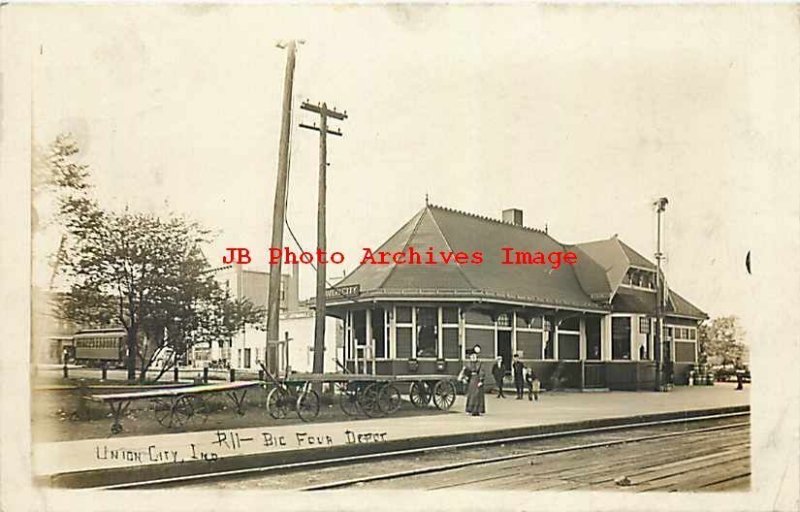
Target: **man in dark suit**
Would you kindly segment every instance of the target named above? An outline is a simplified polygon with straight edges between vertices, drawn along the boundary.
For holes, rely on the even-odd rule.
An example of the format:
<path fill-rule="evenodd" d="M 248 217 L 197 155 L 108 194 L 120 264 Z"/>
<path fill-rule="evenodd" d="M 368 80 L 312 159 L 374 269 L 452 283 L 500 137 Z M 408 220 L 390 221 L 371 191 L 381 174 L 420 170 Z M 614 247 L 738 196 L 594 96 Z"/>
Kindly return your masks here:
<path fill-rule="evenodd" d="M 525 380 L 524 375 L 524 365 L 519 359 L 519 354 L 514 354 L 512 368 L 514 381 L 518 400 L 523 399 L 524 387 Z"/>
<path fill-rule="evenodd" d="M 492 374 L 494 378 L 497 388 L 498 392 L 497 398 L 505 398 L 503 390 L 503 381 L 505 374 L 505 366 L 504 368 L 502 357 L 498 356 L 495 363 L 492 368 Z"/>

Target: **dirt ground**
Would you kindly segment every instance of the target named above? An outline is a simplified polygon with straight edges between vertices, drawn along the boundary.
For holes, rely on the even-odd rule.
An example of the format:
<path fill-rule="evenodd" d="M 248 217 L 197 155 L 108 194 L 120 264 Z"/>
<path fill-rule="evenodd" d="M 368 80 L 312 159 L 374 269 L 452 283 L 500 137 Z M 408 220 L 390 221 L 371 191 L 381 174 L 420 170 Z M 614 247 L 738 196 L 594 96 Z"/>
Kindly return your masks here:
<path fill-rule="evenodd" d="M 102 385 L 96 381 L 83 381 L 84 385 L 90 387 L 82 390 L 76 387 L 76 382 L 62 380 L 37 383 L 34 387 L 32 401 L 32 433 L 34 442 L 49 442 L 110 437 L 113 418 L 108 405 L 80 398 L 87 393 L 99 394 L 125 391 L 118 383 L 113 387 L 93 387 Z M 302 422 L 293 411 L 286 419 L 276 420 L 267 413 L 265 405 L 267 392 L 260 388 L 251 388 L 245 397 L 245 415 L 237 415 L 233 402 L 223 393 L 216 393 L 203 396 L 209 412 L 204 422 L 200 415 L 181 427 L 165 428 L 156 421 L 152 401 L 142 400 L 133 402 L 121 419 L 123 431 L 116 436 L 131 436 L 218 429 L 226 429 L 296 424 Z M 313 422 L 358 421 L 366 416 L 351 417 L 344 414 L 339 405 L 338 398 L 329 394 L 323 396 L 319 415 Z M 415 407 L 404 397 L 403 403 L 393 417 L 445 414 L 432 406 L 420 409 Z"/>

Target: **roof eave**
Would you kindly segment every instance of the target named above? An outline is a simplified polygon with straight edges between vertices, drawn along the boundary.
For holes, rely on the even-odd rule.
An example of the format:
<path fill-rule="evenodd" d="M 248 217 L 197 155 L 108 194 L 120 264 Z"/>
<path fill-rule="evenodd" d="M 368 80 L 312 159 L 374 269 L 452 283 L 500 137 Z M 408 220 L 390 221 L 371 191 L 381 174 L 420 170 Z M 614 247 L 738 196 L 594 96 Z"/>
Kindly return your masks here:
<path fill-rule="evenodd" d="M 371 290 L 351 299 L 340 299 L 328 300 L 326 305 L 330 307 L 337 307 L 346 306 L 362 302 L 391 301 L 423 301 L 436 300 L 460 302 L 472 301 L 487 302 L 554 309 L 563 309 L 602 313 L 609 313 L 611 308 L 596 304 L 579 304 L 562 301 L 549 301 L 537 298 L 495 293 L 478 290 L 450 291 L 435 289 L 426 290 L 420 289 L 410 289 L 406 290 Z"/>

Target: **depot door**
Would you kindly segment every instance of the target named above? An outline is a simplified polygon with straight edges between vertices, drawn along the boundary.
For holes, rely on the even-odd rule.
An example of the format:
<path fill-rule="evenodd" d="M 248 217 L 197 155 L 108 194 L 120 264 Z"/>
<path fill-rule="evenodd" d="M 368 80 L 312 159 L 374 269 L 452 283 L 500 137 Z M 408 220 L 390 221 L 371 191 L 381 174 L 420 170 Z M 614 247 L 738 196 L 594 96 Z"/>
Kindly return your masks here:
<path fill-rule="evenodd" d="M 497 356 L 504 358 L 502 362 L 507 373 L 510 372 L 512 355 L 511 332 L 499 330 L 498 332 L 497 345 Z"/>

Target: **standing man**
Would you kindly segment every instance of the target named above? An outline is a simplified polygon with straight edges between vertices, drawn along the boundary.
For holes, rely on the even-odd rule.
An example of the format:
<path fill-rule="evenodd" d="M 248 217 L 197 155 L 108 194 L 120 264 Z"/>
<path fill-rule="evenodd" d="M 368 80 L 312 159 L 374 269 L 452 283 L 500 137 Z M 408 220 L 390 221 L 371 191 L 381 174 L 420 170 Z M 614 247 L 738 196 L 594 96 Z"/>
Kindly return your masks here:
<path fill-rule="evenodd" d="M 514 381 L 518 400 L 523 399 L 524 381 L 525 383 L 524 370 L 524 365 L 519 359 L 519 355 L 515 353 L 513 357 L 513 361 L 512 368 Z"/>
<path fill-rule="evenodd" d="M 505 369 L 503 364 L 503 360 L 502 356 L 498 356 L 495 363 L 492 368 L 492 374 L 494 378 L 497 388 L 498 393 L 497 398 L 501 398 L 505 399 L 503 388 L 503 380 L 505 376 Z"/>
<path fill-rule="evenodd" d="M 744 370 L 741 360 L 737 358 L 735 365 L 735 374 L 737 381 L 737 385 L 736 390 L 743 390 Z"/>

